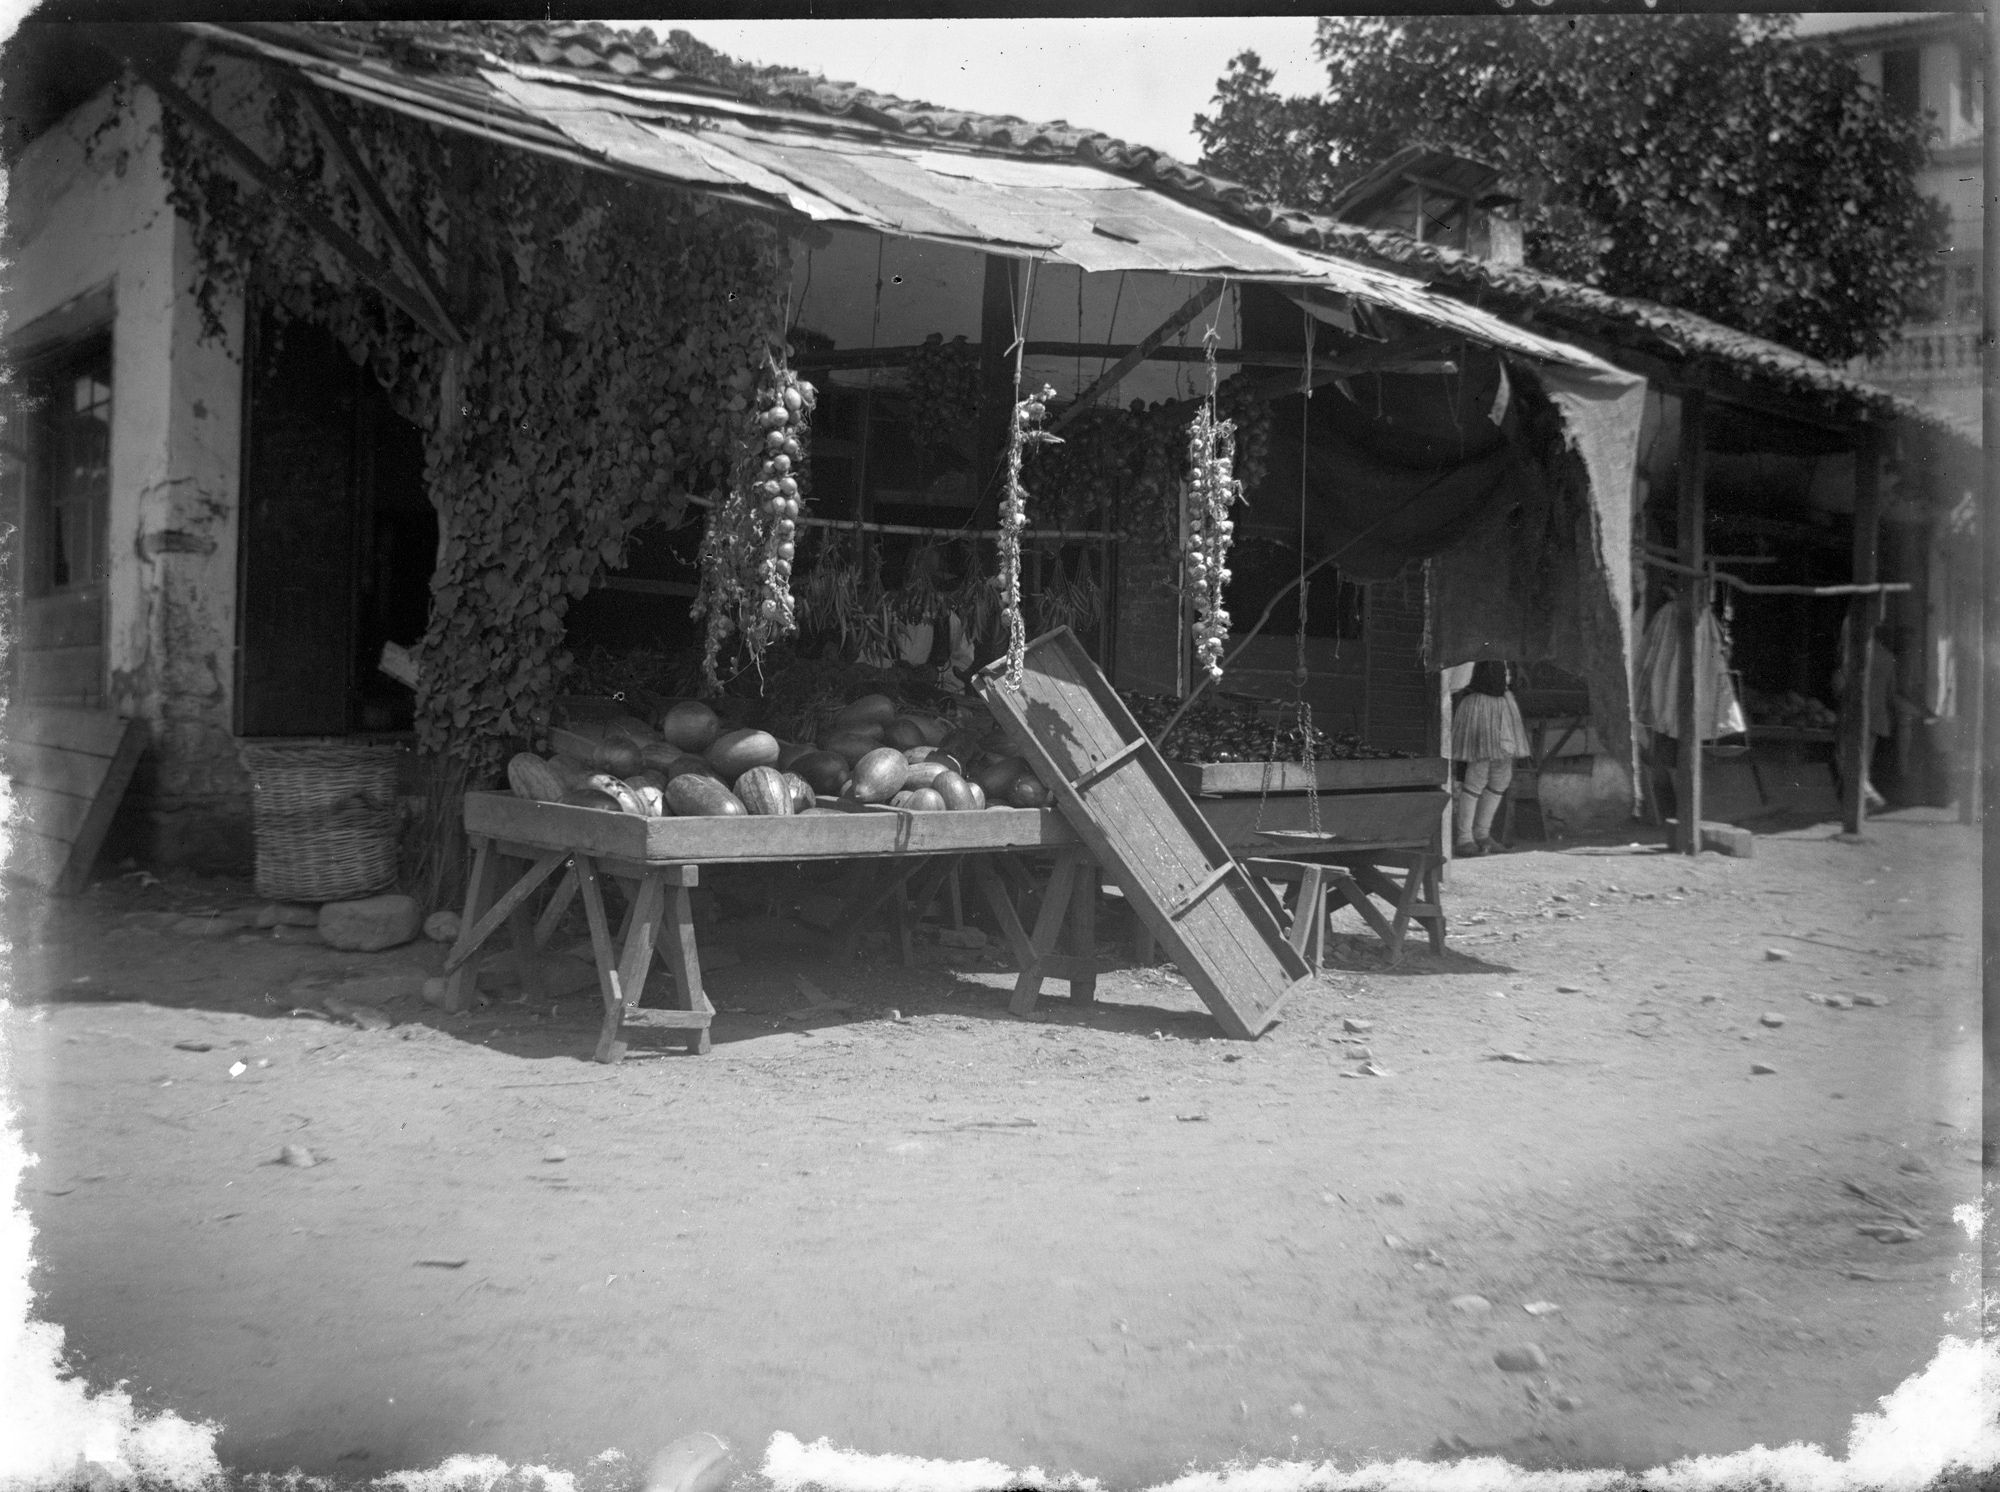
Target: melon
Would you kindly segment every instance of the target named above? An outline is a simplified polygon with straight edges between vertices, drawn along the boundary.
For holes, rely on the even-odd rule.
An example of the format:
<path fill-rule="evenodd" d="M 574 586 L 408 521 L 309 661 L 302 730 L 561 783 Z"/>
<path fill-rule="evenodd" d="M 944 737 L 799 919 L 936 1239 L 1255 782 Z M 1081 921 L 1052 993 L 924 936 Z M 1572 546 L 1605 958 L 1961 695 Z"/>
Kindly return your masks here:
<path fill-rule="evenodd" d="M 588 780 L 586 787 L 614 799 L 620 811 L 636 816 L 649 817 L 645 800 L 637 790 L 619 778 L 606 774 L 595 774 Z"/>
<path fill-rule="evenodd" d="M 990 806 L 985 793 L 978 783 L 969 781 L 968 786 L 974 809 L 984 809 Z"/>
<path fill-rule="evenodd" d="M 904 786 L 910 788 L 933 787 L 937 778 L 949 770 L 944 764 L 931 760 L 912 762 L 906 775 Z"/>
<path fill-rule="evenodd" d="M 913 720 L 906 717 L 898 717 L 889 723 L 883 734 L 883 744 L 905 750 L 930 744 L 922 728 Z"/>
<path fill-rule="evenodd" d="M 554 802 L 560 800 L 567 788 L 563 779 L 547 761 L 532 753 L 522 752 L 510 759 L 507 766 L 507 775 L 510 787 L 516 796 L 536 801 Z"/>
<path fill-rule="evenodd" d="M 935 716 L 919 714 L 904 717 L 913 722 L 923 734 L 925 743 L 934 746 L 940 745 L 952 732 L 952 728 L 943 720 Z"/>
<path fill-rule="evenodd" d="M 816 806 L 817 794 L 812 785 L 796 773 L 787 772 L 782 775 L 792 797 L 792 810 L 794 814 L 803 812 Z"/>
<path fill-rule="evenodd" d="M 691 773 L 713 777 L 718 775 L 703 756 L 683 754 L 678 756 L 670 763 L 662 775 L 669 782 L 675 777 Z"/>
<path fill-rule="evenodd" d="M 897 707 L 887 695 L 871 694 L 854 701 L 842 709 L 835 718 L 836 727 L 844 728 L 871 724 L 886 727 L 897 715 Z"/>
<path fill-rule="evenodd" d="M 817 794 L 837 795 L 850 777 L 849 763 L 846 758 L 833 751 L 815 750 L 800 757 L 793 764 L 793 772 L 805 781 Z"/>
<path fill-rule="evenodd" d="M 889 747 L 882 747 L 868 753 L 856 763 L 850 792 L 855 800 L 864 803 L 884 803 L 904 787 L 909 765 L 900 751 Z"/>
<path fill-rule="evenodd" d="M 705 751 L 721 733 L 721 724 L 713 709 L 703 702 L 690 700 L 675 704 L 662 719 L 660 733 L 668 743 L 684 751 L 696 753 Z"/>
<path fill-rule="evenodd" d="M 675 814 L 685 816 L 744 816 L 747 812 L 745 806 L 717 778 L 699 773 L 689 772 L 669 779 L 665 792 L 666 802 Z"/>
<path fill-rule="evenodd" d="M 929 785 L 940 797 L 947 809 L 954 811 L 965 811 L 981 806 L 973 799 L 972 786 L 960 773 L 948 770 L 939 774 Z"/>
<path fill-rule="evenodd" d="M 905 750 L 906 758 L 914 765 L 923 761 L 929 760 L 935 752 L 936 748 L 926 745 Z"/>
<path fill-rule="evenodd" d="M 989 798 L 996 801 L 1007 797 L 1010 788 L 1017 778 L 1027 772 L 1027 763 L 1017 755 L 998 759 L 976 769 L 971 778 L 983 788 Z"/>
<path fill-rule="evenodd" d="M 1031 772 L 1023 772 L 1013 783 L 1008 795 L 1014 806 L 1026 808 L 1046 808 L 1052 800 L 1050 792 Z"/>
<path fill-rule="evenodd" d="M 822 748 L 837 754 L 851 767 L 867 755 L 883 747 L 878 739 L 865 734 L 843 731 L 835 733 L 823 741 Z"/>
<path fill-rule="evenodd" d="M 666 804 L 663 790 L 658 786 L 649 783 L 636 788 L 646 808 L 646 817 L 662 817 L 671 815 L 671 811 Z"/>
<path fill-rule="evenodd" d="M 660 773 L 663 777 L 684 754 L 679 748 L 668 743 L 655 741 L 641 747 L 641 761 L 643 769 Z"/>
<path fill-rule="evenodd" d="M 581 787 L 567 790 L 559 801 L 565 805 L 614 812 L 621 812 L 621 805 L 612 797 L 596 789 Z"/>
<path fill-rule="evenodd" d="M 568 754 L 558 753 L 548 759 L 548 764 L 562 782 L 566 791 L 581 788 L 592 773 L 592 769 Z"/>
<path fill-rule="evenodd" d="M 800 757 L 816 749 L 814 745 L 807 743 L 781 741 L 779 745 L 779 755 L 775 764 L 781 771 L 789 771 Z"/>
<path fill-rule="evenodd" d="M 906 789 L 897 792 L 890 800 L 889 805 L 894 808 L 906 808 L 914 795 L 914 791 Z"/>
<path fill-rule="evenodd" d="M 764 765 L 750 768 L 737 778 L 734 785 L 735 795 L 752 816 L 787 816 L 793 812 L 793 801 L 791 789 L 775 766 Z"/>
<path fill-rule="evenodd" d="M 931 788 L 919 788 L 909 792 L 904 806 L 907 810 L 915 812 L 934 812 L 945 811 L 947 806 L 943 797 Z"/>
<path fill-rule="evenodd" d="M 716 738 L 705 753 L 707 760 L 724 780 L 733 780 L 753 767 L 775 765 L 779 755 L 779 747 L 775 738 L 762 730 L 740 729 L 728 732 Z"/>
<path fill-rule="evenodd" d="M 628 776 L 625 781 L 635 789 L 649 786 L 658 789 L 663 789 L 666 779 L 665 773 L 649 769 Z"/>

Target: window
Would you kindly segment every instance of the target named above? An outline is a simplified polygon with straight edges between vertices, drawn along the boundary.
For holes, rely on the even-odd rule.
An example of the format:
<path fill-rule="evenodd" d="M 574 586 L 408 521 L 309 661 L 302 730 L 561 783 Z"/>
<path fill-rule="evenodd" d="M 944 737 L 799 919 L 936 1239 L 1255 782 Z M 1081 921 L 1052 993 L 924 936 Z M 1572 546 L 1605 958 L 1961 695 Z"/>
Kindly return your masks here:
<path fill-rule="evenodd" d="M 1882 55 L 1882 93 L 1885 104 L 1893 112 L 1914 116 L 1920 109 L 1920 49 L 1915 47 L 1885 49 Z"/>
<path fill-rule="evenodd" d="M 40 361 L 24 378 L 23 432 L 26 458 L 26 594 L 32 598 L 68 594 L 103 582 L 106 562 L 104 529 L 108 497 L 112 392 L 109 338 L 101 336 Z"/>
<path fill-rule="evenodd" d="M 1958 61 L 1957 114 L 1960 125 L 1967 127 L 1953 132 L 1956 138 L 1964 138 L 1983 127 L 1983 110 L 1985 83 L 1983 58 L 1969 45 L 1961 44 L 1956 49 Z"/>

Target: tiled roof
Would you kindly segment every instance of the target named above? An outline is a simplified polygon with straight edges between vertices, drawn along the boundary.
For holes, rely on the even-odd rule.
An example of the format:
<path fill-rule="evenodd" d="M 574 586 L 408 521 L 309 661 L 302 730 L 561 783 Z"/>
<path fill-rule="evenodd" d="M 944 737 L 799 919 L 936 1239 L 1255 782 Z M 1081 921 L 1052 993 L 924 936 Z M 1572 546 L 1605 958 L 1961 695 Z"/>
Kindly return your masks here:
<path fill-rule="evenodd" d="M 662 41 L 649 30 L 626 31 L 588 22 L 433 22 L 335 23 L 306 29 L 397 54 L 426 53 L 442 71 L 470 64 L 481 51 L 516 63 L 605 74 L 630 85 L 650 80 L 675 88 L 734 93 L 745 99 L 866 125 L 893 134 L 978 150 L 1086 162 L 1130 177 L 1154 189 L 1306 249 L 1388 266 L 1510 319 L 1533 317 L 1536 329 L 1558 337 L 1565 333 L 1675 362 L 1712 362 L 1739 377 L 1813 399 L 1835 412 L 1856 407 L 1906 417 L 1961 435 L 1945 417 L 1802 353 L 1677 308 L 1605 292 L 1520 266 L 1500 266 L 1389 230 L 1368 229 L 1271 203 L 1242 185 L 1152 149 L 1062 121 L 1043 122 L 950 109 L 796 71 L 739 65 L 682 31 Z"/>

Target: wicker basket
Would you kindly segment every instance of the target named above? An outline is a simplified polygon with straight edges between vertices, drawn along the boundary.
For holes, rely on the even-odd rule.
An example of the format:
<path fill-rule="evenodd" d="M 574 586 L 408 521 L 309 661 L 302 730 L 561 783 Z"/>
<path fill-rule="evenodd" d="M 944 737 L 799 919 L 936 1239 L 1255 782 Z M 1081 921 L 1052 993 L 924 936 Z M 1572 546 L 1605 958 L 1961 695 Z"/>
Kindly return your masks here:
<path fill-rule="evenodd" d="M 398 748 L 355 744 L 314 743 L 243 746 L 239 755 L 253 782 L 256 892 L 272 899 L 320 902 L 363 896 L 386 888 L 396 882 L 402 814 L 398 803 Z"/>

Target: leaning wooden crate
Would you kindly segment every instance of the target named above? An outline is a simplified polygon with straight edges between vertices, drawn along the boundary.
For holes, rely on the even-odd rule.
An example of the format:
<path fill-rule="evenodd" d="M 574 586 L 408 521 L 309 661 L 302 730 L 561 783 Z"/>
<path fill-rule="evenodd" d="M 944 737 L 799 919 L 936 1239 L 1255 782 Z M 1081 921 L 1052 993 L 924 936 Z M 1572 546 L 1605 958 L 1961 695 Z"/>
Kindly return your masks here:
<path fill-rule="evenodd" d="M 239 755 L 252 780 L 255 848 L 255 884 L 258 895 L 281 900 L 320 902 L 365 896 L 395 883 L 401 819 L 397 793 L 399 748 L 365 744 L 316 742 L 245 745 Z"/>

